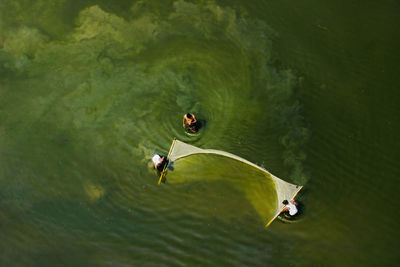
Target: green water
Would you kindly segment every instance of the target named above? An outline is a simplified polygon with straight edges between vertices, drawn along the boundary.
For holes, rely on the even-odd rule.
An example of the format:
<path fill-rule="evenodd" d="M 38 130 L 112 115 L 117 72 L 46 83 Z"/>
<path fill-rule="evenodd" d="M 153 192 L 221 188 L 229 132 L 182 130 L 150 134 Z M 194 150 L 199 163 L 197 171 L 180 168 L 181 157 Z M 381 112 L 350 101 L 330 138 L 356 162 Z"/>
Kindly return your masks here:
<path fill-rule="evenodd" d="M 181 266 L 395 266 L 400 257 L 397 228 L 399 215 L 394 203 L 399 191 L 399 119 L 398 104 L 400 41 L 398 30 L 400 5 L 395 1 L 372 2 L 358 1 L 194 1 L 10 1 L 0 0 L 0 266 L 135 266 L 150 265 Z M 200 147 L 227 151 L 260 165 L 289 182 L 306 185 L 299 196 L 305 207 L 302 217 L 293 224 L 276 221 L 267 229 L 261 217 L 268 215 L 268 208 L 261 212 L 259 206 L 264 196 L 273 203 L 273 191 L 266 181 L 260 184 L 255 171 L 249 178 L 244 168 L 226 159 L 222 167 L 201 168 L 208 161 L 224 161 L 217 158 L 199 160 L 202 164 L 191 168 L 177 162 L 174 171 L 184 179 L 159 186 L 150 159 L 154 152 L 166 154 L 174 137 Z M 181 126 L 182 115 L 190 110 L 206 123 L 198 135 L 188 136 Z M 225 176 L 224 168 L 236 170 L 233 176 Z"/>
<path fill-rule="evenodd" d="M 275 184 L 270 175 L 249 165 L 226 157 L 209 154 L 196 154 L 175 161 L 171 163 L 166 172 L 164 182 L 168 184 L 184 184 L 182 188 L 187 188 L 185 195 L 190 195 L 193 201 L 188 202 L 192 204 L 196 200 L 201 201 L 196 206 L 195 213 L 198 214 L 203 208 L 206 215 L 212 212 L 212 216 L 222 218 L 220 219 L 233 218 L 238 219 L 242 217 L 249 217 L 258 218 L 260 224 L 265 224 L 274 217 L 277 205 L 277 193 L 275 189 Z M 210 203 L 212 203 L 212 209 L 210 209 Z M 249 215 L 252 211 L 255 215 Z M 188 206 L 188 211 L 192 208 Z"/>

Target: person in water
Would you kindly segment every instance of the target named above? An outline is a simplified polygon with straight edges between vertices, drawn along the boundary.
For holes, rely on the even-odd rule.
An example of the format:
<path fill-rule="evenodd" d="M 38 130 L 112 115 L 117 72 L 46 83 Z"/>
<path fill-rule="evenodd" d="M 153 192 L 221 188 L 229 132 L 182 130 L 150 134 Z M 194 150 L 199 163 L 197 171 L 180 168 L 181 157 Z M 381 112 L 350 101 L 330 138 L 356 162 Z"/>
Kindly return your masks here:
<path fill-rule="evenodd" d="M 289 200 L 285 200 L 281 203 L 285 205 L 284 209 L 281 211 L 283 212 L 287 211 L 288 212 L 290 216 L 294 216 L 298 211 L 297 206 L 297 202 L 296 202 L 293 200 L 287 201 Z"/>
<path fill-rule="evenodd" d="M 192 132 L 196 132 L 198 131 L 198 127 L 197 120 L 194 114 L 190 113 L 188 113 L 184 115 L 183 120 L 183 127 L 185 127 L 187 123 L 187 125 Z"/>
<path fill-rule="evenodd" d="M 161 156 L 158 154 L 154 154 L 152 158 L 153 164 L 154 164 L 154 168 L 161 172 L 163 171 L 164 167 L 168 162 L 168 161 L 165 156 Z"/>

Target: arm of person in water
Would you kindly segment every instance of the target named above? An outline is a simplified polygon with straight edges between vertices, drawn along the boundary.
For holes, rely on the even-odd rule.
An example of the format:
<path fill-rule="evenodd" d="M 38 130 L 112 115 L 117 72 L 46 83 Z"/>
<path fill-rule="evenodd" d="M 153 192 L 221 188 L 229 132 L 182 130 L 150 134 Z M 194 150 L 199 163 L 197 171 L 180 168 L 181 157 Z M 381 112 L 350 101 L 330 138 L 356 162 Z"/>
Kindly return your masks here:
<path fill-rule="evenodd" d="M 184 128 L 185 126 L 185 115 L 183 118 L 183 124 L 182 124 Z"/>
<path fill-rule="evenodd" d="M 293 200 L 290 200 L 291 203 L 297 206 L 297 202 Z"/>
<path fill-rule="evenodd" d="M 290 208 L 285 206 L 282 210 L 281 212 L 283 212 L 289 210 L 289 209 Z"/>
<path fill-rule="evenodd" d="M 192 124 L 196 123 L 197 121 L 197 120 L 194 114 L 192 114 Z"/>

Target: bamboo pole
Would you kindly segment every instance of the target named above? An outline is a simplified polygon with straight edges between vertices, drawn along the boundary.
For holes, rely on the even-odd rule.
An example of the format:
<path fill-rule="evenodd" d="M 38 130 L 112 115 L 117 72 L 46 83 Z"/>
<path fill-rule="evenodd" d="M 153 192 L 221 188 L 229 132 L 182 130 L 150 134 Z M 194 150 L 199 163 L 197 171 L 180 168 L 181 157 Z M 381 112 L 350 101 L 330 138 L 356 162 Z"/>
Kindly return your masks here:
<path fill-rule="evenodd" d="M 278 217 L 285 207 L 284 207 L 270 220 L 269 220 L 265 226 L 266 227 L 267 227 Z M 291 200 L 295 198 L 299 192 L 303 187 L 304 186 L 300 186 L 300 187 L 296 192 L 291 199 Z"/>
<path fill-rule="evenodd" d="M 167 165 L 168 167 L 169 161 L 164 167 L 162 172 L 161 173 L 158 183 L 158 185 L 160 185 L 162 181 L 162 179 L 167 169 Z M 167 156 L 167 160 L 169 160 L 170 154 L 172 150 L 176 140 L 176 138 L 174 138 L 169 151 Z"/>

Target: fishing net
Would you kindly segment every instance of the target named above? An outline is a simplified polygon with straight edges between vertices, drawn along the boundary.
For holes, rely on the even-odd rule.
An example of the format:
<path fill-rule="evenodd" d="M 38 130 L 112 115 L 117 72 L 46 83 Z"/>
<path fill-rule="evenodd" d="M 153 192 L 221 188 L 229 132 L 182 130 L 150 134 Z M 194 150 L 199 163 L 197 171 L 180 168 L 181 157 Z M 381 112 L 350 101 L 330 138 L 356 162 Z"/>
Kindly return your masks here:
<path fill-rule="evenodd" d="M 233 154 L 223 151 L 211 149 L 203 149 L 190 145 L 178 140 L 174 139 L 172 144 L 168 155 L 169 163 L 164 170 L 161 175 L 159 181 L 159 185 L 163 179 L 164 175 L 168 170 L 168 166 L 170 166 L 180 159 L 193 155 L 200 154 L 212 154 L 221 156 L 229 158 L 236 160 L 253 167 L 265 173 L 265 179 L 271 178 L 275 186 L 276 196 L 277 199 L 275 211 L 272 216 L 269 216 L 269 218 L 265 218 L 267 221 L 266 226 L 268 226 L 280 213 L 284 207 L 282 201 L 286 199 L 289 200 L 294 198 L 301 189 L 303 187 L 301 186 L 289 183 L 275 176 L 263 168 L 247 160 Z M 272 203 L 265 203 L 265 206 L 270 206 Z"/>

